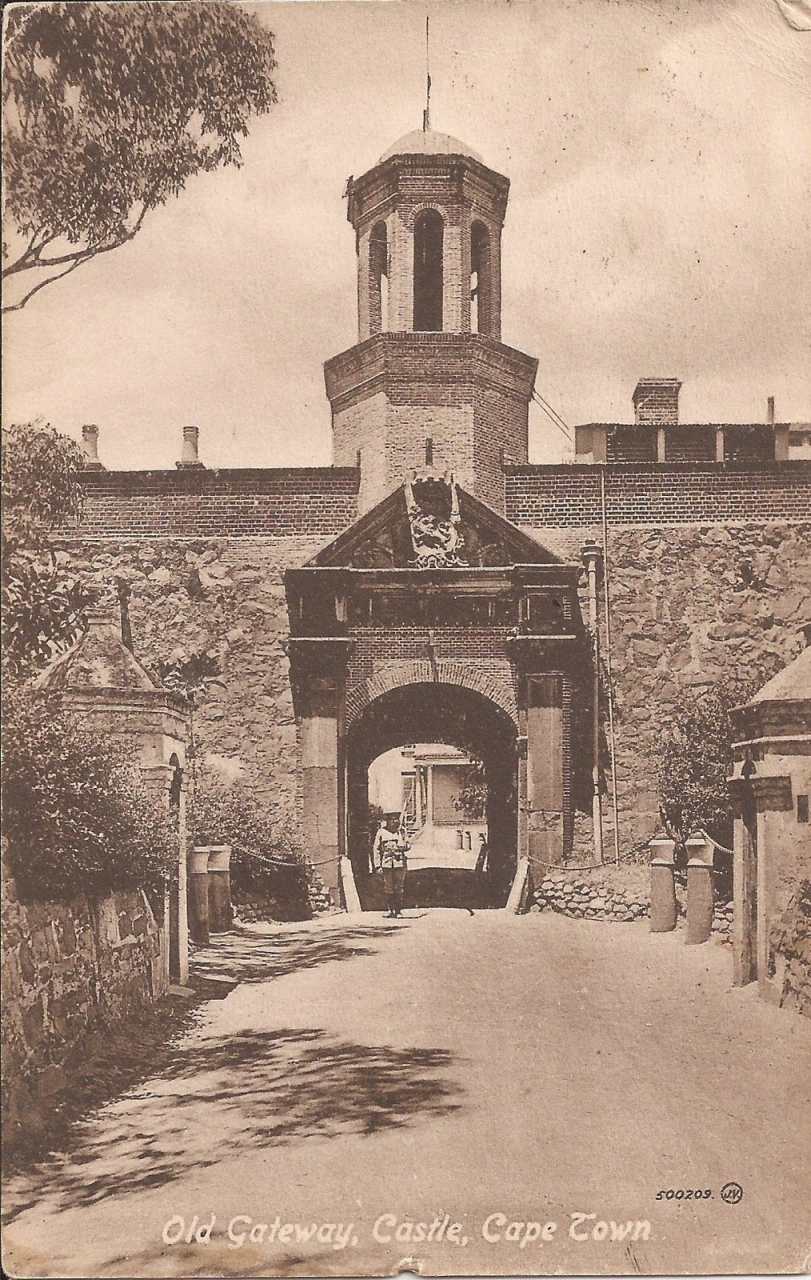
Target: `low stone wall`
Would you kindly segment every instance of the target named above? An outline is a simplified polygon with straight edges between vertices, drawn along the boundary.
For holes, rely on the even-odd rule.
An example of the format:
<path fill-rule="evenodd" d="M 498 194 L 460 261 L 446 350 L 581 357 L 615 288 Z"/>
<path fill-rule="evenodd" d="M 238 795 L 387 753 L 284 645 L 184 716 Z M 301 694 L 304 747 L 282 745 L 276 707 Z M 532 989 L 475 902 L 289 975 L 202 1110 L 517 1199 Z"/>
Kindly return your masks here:
<path fill-rule="evenodd" d="M 641 864 L 615 869 L 609 866 L 577 871 L 562 869 L 549 873 L 534 886 L 530 910 L 551 910 L 572 918 L 629 922 L 647 917 L 649 912 L 648 867 Z M 732 902 L 715 900 L 712 932 L 723 939 L 731 935 L 733 911 Z M 686 885 L 683 877 L 677 877 L 676 888 L 679 924 L 686 919 Z"/>
<path fill-rule="evenodd" d="M 532 897 L 532 910 L 551 910 L 573 918 L 597 919 L 629 922 L 647 916 L 648 912 L 647 896 L 637 889 L 622 889 L 598 880 L 585 878 L 584 873 L 566 871 L 547 875 L 535 888 Z"/>
<path fill-rule="evenodd" d="M 153 1003 L 169 990 L 162 950 L 162 933 L 143 891 L 114 894 L 94 902 L 81 897 L 68 902 L 19 902 L 13 879 L 4 881 L 2 919 L 3 1064 L 3 1139 L 11 1142 L 42 1125 L 45 1104 L 69 1084 L 72 1063 L 92 1051 L 92 1039 L 139 1007 Z"/>
<path fill-rule="evenodd" d="M 771 939 L 776 967 L 776 975 L 781 981 L 780 1004 L 811 1018 L 811 882 L 806 881 L 802 884 L 773 930 Z"/>

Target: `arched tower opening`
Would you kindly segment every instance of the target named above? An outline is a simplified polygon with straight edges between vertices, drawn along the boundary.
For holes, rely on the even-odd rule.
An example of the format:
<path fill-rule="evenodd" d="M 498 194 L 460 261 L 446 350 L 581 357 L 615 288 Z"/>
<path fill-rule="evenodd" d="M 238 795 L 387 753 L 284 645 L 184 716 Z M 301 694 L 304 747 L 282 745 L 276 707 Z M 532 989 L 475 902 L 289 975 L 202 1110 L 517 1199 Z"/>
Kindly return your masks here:
<path fill-rule="evenodd" d="M 492 299 L 493 280 L 492 275 L 492 259 L 489 229 L 481 221 L 477 220 L 472 223 L 471 232 L 470 259 L 471 265 L 471 332 L 492 335 L 493 316 Z"/>
<path fill-rule="evenodd" d="M 386 224 L 381 221 L 373 227 L 370 238 L 369 253 L 369 321 L 370 335 L 389 329 L 388 302 L 388 240 Z"/>
<path fill-rule="evenodd" d="M 444 253 L 444 221 L 436 209 L 425 209 L 418 214 L 415 220 L 413 241 L 414 249 L 414 290 L 413 301 L 414 331 L 440 332 L 443 327 Z"/>
<path fill-rule="evenodd" d="M 359 468 L 359 510 L 366 511 L 414 471 L 452 468 L 461 486 L 496 509 L 504 508 L 504 460 L 518 466 L 528 459 L 528 415 L 537 361 L 501 342 L 501 244 L 510 180 L 493 170 L 463 141 L 427 128 L 411 132 L 396 141 L 370 170 L 346 180 L 347 216 L 354 230 L 357 259 L 358 343 L 324 363 L 325 380 L 332 411 L 334 465 Z"/>

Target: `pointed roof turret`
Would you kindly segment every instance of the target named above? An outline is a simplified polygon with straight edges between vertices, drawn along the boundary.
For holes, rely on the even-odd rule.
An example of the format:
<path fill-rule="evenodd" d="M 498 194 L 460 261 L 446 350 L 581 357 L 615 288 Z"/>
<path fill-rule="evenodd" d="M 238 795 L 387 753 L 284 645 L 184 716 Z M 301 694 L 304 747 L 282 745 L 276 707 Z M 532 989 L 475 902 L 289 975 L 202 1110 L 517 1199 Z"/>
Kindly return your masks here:
<path fill-rule="evenodd" d="M 111 606 L 107 608 L 96 608 L 88 612 L 86 630 L 68 651 L 55 659 L 36 680 L 38 688 L 59 691 L 76 688 L 157 691 L 165 692 L 122 642 L 120 625 L 115 608 Z"/>

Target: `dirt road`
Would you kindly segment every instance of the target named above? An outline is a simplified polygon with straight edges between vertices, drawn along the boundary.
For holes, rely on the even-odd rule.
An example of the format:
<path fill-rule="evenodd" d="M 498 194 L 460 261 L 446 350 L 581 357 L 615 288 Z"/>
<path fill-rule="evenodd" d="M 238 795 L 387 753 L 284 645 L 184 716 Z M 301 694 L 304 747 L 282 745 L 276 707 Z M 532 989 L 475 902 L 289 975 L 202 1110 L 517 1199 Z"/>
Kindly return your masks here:
<path fill-rule="evenodd" d="M 577 922 L 544 913 L 516 919 L 502 912 L 434 910 L 397 922 L 346 916 L 223 938 L 197 958 L 198 970 L 237 982 L 228 996 L 202 1005 L 196 1026 L 155 1066 L 155 1076 L 91 1116 L 66 1152 L 11 1182 L 7 1199 L 6 1264 L 14 1275 L 241 1275 L 390 1273 L 409 1268 L 431 1274 L 746 1272 L 801 1269 L 811 1250 L 808 1132 L 811 1029 L 804 1019 L 759 1002 L 754 989 L 732 990 L 730 956 L 715 943 L 687 948 L 677 935 L 649 935 L 644 925 Z M 720 1191 L 731 1181 L 742 1187 L 742 1199 L 725 1202 Z"/>

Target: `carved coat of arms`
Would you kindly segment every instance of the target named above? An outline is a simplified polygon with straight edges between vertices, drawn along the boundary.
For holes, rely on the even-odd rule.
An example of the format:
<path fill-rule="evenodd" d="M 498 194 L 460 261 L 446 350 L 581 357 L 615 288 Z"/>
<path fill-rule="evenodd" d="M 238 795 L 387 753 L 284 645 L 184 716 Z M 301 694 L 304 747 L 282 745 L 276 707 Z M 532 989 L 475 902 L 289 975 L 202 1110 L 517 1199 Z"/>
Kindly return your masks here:
<path fill-rule="evenodd" d="M 404 488 L 414 554 L 411 566 L 421 568 L 463 567 L 467 562 L 459 555 L 464 545 L 464 537 L 462 532 L 457 489 L 454 479 L 450 477 L 450 489 L 451 501 L 449 518 L 445 519 L 430 511 L 424 510 L 416 500 L 411 480 L 406 478 Z"/>

